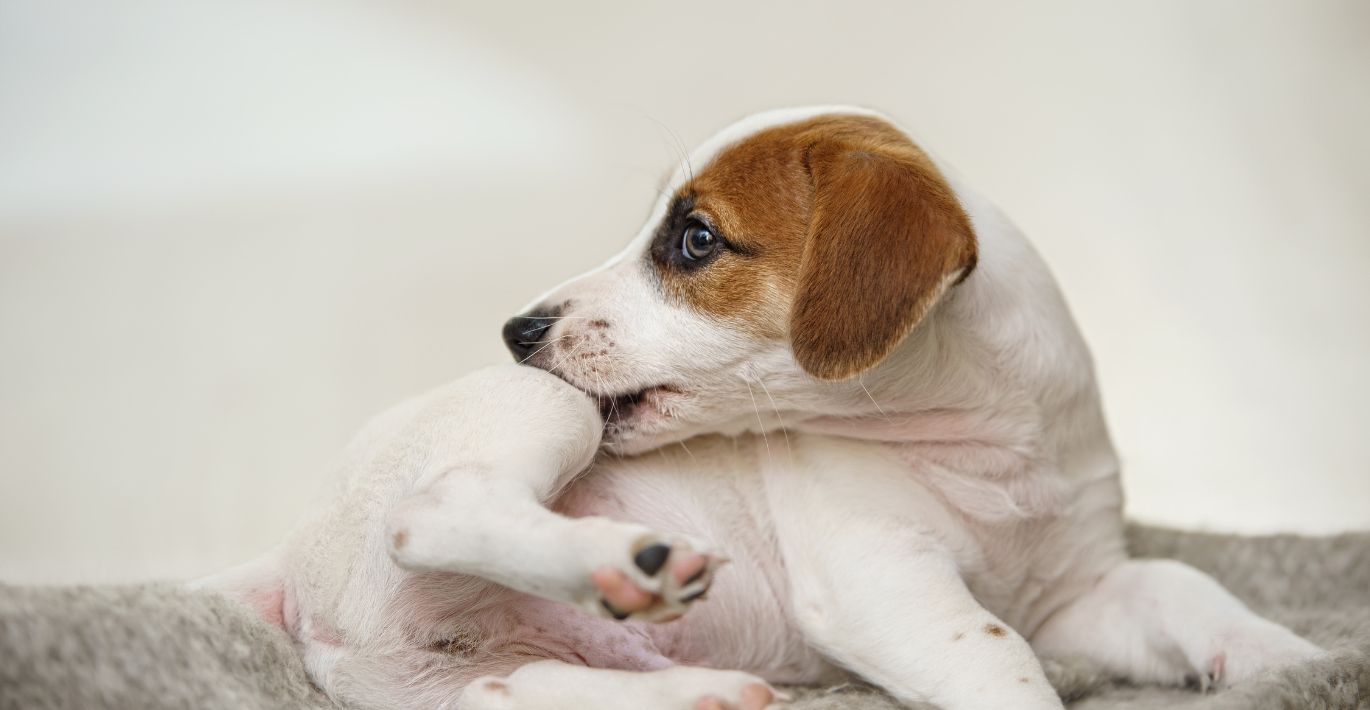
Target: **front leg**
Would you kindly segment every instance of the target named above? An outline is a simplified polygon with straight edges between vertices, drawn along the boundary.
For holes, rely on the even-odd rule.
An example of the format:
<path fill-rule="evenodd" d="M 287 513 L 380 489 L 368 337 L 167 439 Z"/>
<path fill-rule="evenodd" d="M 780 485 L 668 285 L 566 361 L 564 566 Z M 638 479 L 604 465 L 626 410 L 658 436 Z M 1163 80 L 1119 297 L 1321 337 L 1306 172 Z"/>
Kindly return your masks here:
<path fill-rule="evenodd" d="M 857 445 L 842 445 L 828 439 L 823 446 L 796 446 L 798 466 L 767 472 L 767 491 L 789 580 L 796 621 L 809 643 L 833 660 L 905 702 L 929 702 L 948 710 L 1058 709 L 1063 706 L 1031 648 L 1019 634 L 980 605 L 965 584 L 953 556 L 935 533 L 955 526 L 933 496 L 883 457 Z"/>
<path fill-rule="evenodd" d="M 405 569 L 447 571 L 477 576 L 526 593 L 576 605 L 596 615 L 664 620 L 678 616 L 705 591 L 722 559 L 705 554 L 700 543 L 605 518 L 568 518 L 552 512 L 545 505 L 590 464 L 599 444 L 602 423 L 596 407 L 584 394 L 541 370 L 510 365 L 476 372 L 442 393 L 429 411 L 440 413 L 427 424 L 444 430 L 426 457 L 424 469 L 389 515 L 385 538 L 391 557 Z"/>
<path fill-rule="evenodd" d="M 830 540 L 830 549 L 806 551 L 802 568 L 791 567 L 797 619 L 808 641 L 841 664 L 906 702 L 929 702 L 946 709 L 1017 709 L 1058 708 L 1062 705 L 1026 640 L 978 604 L 966 587 L 950 555 L 921 540 L 874 527 L 863 530 L 848 528 Z"/>

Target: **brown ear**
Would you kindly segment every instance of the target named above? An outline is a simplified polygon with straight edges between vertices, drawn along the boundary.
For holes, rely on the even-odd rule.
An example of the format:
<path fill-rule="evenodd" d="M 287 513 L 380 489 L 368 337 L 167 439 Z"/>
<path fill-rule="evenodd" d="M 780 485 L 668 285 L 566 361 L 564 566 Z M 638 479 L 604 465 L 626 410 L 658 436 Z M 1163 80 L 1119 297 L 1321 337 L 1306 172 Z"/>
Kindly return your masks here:
<path fill-rule="evenodd" d="M 829 381 L 851 377 L 880 363 L 936 303 L 955 275 L 967 275 L 976 263 L 976 240 L 968 218 L 948 184 L 924 153 L 901 135 L 899 142 L 884 141 L 871 147 L 848 141 L 824 141 L 810 147 L 807 162 L 814 186 L 814 200 L 790 321 L 791 345 L 797 361 L 810 374 Z"/>

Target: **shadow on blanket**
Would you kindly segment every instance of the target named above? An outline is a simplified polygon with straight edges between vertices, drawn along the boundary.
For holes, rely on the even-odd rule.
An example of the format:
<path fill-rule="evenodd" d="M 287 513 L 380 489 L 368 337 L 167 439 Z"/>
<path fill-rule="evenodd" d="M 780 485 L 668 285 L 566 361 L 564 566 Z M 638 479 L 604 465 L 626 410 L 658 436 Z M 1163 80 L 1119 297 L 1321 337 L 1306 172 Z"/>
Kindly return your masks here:
<path fill-rule="evenodd" d="M 188 592 L 168 583 L 121 587 L 23 588 L 0 586 L 0 709 L 189 708 L 334 708 L 310 684 L 288 638 L 227 599 L 208 594 Z M 1135 526 L 1129 532 L 1133 556 L 1176 558 L 1208 571 L 1256 610 L 1330 650 L 1327 657 L 1222 693 L 1116 685 L 1082 661 L 1048 661 L 1048 676 L 1071 707 L 1083 710 L 1160 708 L 1177 709 L 1370 708 L 1370 532 L 1321 539 L 1284 536 L 1251 538 L 1182 532 Z M 798 691 L 794 710 L 895 710 L 898 706 L 872 689 L 856 685 Z"/>

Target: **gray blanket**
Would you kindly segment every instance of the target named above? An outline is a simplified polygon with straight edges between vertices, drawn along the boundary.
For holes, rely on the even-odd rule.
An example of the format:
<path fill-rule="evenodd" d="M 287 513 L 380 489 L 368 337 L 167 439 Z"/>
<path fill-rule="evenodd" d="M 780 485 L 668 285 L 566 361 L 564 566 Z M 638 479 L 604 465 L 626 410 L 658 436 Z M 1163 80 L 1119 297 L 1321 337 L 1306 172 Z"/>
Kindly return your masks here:
<path fill-rule="evenodd" d="M 288 638 L 227 599 L 164 584 L 123 587 L 21 588 L 0 586 L 0 709 L 189 708 L 334 708 L 310 685 Z M 1178 558 L 1207 571 L 1260 612 L 1330 650 L 1328 656 L 1222 693 L 1117 685 L 1082 660 L 1047 661 L 1048 674 L 1058 691 L 1078 710 L 1123 709 L 1370 708 L 1370 532 L 1321 539 L 1286 536 L 1248 538 L 1135 527 L 1129 532 L 1134 556 Z M 854 684 L 834 688 L 795 689 L 795 710 L 895 710 L 896 705 L 870 688 Z"/>

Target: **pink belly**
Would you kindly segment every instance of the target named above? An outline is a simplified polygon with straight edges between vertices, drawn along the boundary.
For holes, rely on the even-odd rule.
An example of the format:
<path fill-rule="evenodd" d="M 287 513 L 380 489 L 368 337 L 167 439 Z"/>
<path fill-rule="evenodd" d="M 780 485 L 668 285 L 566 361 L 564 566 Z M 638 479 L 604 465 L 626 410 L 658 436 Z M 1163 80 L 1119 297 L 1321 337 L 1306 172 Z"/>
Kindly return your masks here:
<path fill-rule="evenodd" d="M 720 569 L 705 599 L 697 602 L 683 618 L 665 625 L 592 619 L 571 608 L 539 602 L 536 614 L 544 621 L 560 618 L 560 627 L 586 661 L 597 666 L 643 668 L 666 662 L 750 671 L 775 682 L 816 682 L 830 672 L 829 665 L 805 645 L 793 622 L 784 567 L 770 533 L 768 516 L 757 508 L 761 495 L 727 474 L 686 472 L 672 467 L 607 466 L 579 480 L 554 506 L 561 512 L 576 517 L 595 515 L 643 524 L 666 533 L 679 533 L 710 542 L 732 562 Z M 759 485 L 758 477 L 753 476 L 750 483 Z"/>

